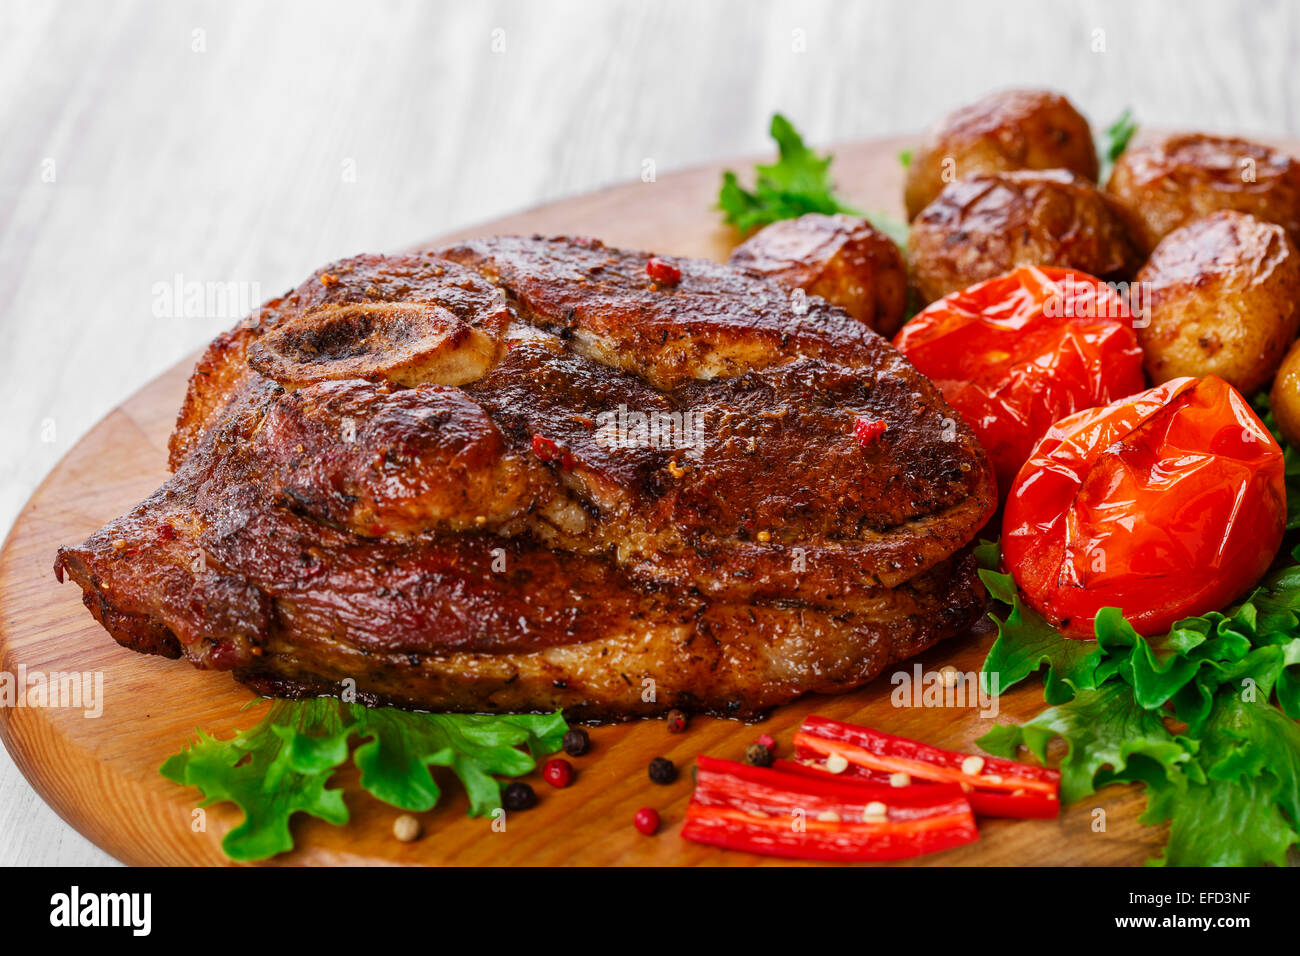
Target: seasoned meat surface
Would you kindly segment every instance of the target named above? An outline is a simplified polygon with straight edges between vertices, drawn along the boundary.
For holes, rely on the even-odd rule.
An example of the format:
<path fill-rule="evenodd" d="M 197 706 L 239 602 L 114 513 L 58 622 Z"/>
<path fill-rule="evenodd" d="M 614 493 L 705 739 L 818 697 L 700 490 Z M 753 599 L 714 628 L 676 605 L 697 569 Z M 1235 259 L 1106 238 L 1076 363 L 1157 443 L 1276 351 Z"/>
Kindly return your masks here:
<path fill-rule="evenodd" d="M 577 717 L 611 720 L 675 707 L 748 717 L 806 692 L 846 690 L 973 621 L 985 599 L 964 548 L 991 514 L 994 488 L 985 455 L 933 387 L 878 335 L 815 296 L 795 310 L 788 289 L 709 261 L 671 260 L 683 279 L 666 286 L 647 276 L 645 254 L 610 249 L 593 240 L 507 238 L 471 242 L 438 253 L 350 259 L 327 267 L 214 342 L 196 369 L 172 444 L 173 478 L 140 506 L 58 555 L 57 571 L 76 580 L 93 615 L 124 645 L 224 670 L 270 694 L 335 693 L 349 677 L 365 700 L 424 708 L 494 711 L 564 708 Z M 861 440 L 863 419 L 886 428 Z"/>

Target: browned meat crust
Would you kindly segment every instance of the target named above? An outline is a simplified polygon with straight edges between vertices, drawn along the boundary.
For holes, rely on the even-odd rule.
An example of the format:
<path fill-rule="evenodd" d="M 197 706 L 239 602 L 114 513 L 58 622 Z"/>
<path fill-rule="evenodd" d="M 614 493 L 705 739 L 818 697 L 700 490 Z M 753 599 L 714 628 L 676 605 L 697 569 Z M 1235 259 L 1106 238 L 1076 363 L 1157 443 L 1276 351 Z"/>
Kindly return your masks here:
<path fill-rule="evenodd" d="M 588 241 L 502 239 L 466 244 L 439 256 L 361 257 L 330 267 L 215 342 L 197 368 L 172 447 L 176 475 L 144 503 L 59 556 L 56 568 L 78 582 L 95 617 L 124 645 L 225 670 L 269 693 L 337 693 L 349 679 L 363 699 L 424 708 L 493 711 L 563 708 L 583 718 L 618 718 L 680 707 L 748 717 L 806 692 L 846 690 L 970 623 L 984 602 L 971 562 L 957 555 L 990 516 L 994 488 L 985 455 L 929 383 L 878 336 L 819 299 L 796 316 L 780 286 L 710 263 L 674 259 L 685 275 L 679 287 L 660 288 L 645 275 L 645 257 Z M 658 441 L 628 441 L 617 429 L 619 408 L 702 426 Z M 456 351 L 494 342 L 491 370 L 453 385 L 465 367 Z M 427 362 L 430 327 L 473 330 Z M 853 438 L 859 416 L 887 422 L 885 437 L 864 447 Z"/>

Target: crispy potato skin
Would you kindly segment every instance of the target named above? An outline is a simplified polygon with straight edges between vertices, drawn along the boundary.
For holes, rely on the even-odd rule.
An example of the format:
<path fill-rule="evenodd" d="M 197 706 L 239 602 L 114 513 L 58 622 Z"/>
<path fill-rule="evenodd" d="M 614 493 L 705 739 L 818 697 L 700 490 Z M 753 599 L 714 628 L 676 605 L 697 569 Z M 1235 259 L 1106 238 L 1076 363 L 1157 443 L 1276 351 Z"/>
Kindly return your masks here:
<path fill-rule="evenodd" d="M 1300 343 L 1294 343 L 1284 358 L 1278 370 L 1270 394 L 1270 405 L 1278 426 L 1288 441 L 1293 445 L 1300 446 Z"/>
<path fill-rule="evenodd" d="M 1264 145 L 1240 139 L 1199 134 L 1174 135 L 1159 142 L 1130 148 L 1118 160 L 1105 189 L 1122 205 L 1131 220 L 1134 238 L 1148 252 L 1173 230 L 1221 209 L 1237 210 L 1283 226 L 1295 243 L 1300 243 L 1300 165 L 1292 157 Z"/>
<path fill-rule="evenodd" d="M 907 271 L 898 245 L 862 218 L 811 213 L 794 219 L 778 221 L 762 229 L 734 250 L 728 263 L 808 292 L 844 309 L 848 313 L 882 335 L 891 336 L 902 325 L 907 299 Z"/>
<path fill-rule="evenodd" d="M 1300 326 L 1300 255 L 1284 229 L 1247 214 L 1224 210 L 1173 231 L 1161 241 L 1137 279 L 1148 298 L 1148 324 L 1137 323 L 1148 375 L 1156 385 L 1181 376 L 1218 375 L 1248 396 L 1266 384 L 1278 368 Z"/>
<path fill-rule="evenodd" d="M 914 219 L 953 180 L 978 174 L 1030 169 L 1066 169 L 1095 181 L 1098 175 L 1098 158 L 1088 122 L 1064 96 L 1047 90 L 1018 89 L 995 92 L 944 117 L 929 132 L 925 141 L 915 152 L 907 173 L 904 196 L 909 219 Z M 946 159 L 951 174 L 944 177 Z"/>
<path fill-rule="evenodd" d="M 914 286 L 926 303 L 1022 265 L 1074 267 L 1102 279 L 1128 279 L 1142 262 L 1119 209 L 1088 180 L 1064 170 L 1005 172 L 976 176 L 949 184 L 912 224 L 908 246 Z"/>

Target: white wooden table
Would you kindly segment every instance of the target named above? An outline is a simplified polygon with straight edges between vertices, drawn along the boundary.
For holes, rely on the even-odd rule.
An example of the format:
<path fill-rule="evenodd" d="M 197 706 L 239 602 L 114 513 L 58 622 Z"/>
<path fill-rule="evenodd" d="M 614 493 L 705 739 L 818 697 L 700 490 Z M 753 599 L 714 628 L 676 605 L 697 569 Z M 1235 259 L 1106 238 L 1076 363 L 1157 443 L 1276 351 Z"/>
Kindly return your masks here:
<path fill-rule="evenodd" d="M 333 257 L 395 248 L 536 203 L 640 176 L 647 160 L 660 171 L 765 148 L 768 115 L 782 110 L 818 145 L 920 129 L 942 112 L 997 86 L 1044 85 L 1064 90 L 1101 126 L 1129 104 L 1152 125 L 1280 135 L 1300 134 L 1300 89 L 1294 80 L 1300 13 L 1286 2 L 1236 4 L 1213 0 L 1174 3 L 890 2 L 429 2 L 149 2 L 0 0 L 0 450 L 0 532 L 6 531 L 34 486 L 76 440 L 118 401 L 239 318 L 241 301 L 271 297 Z M 112 863 L 48 810 L 0 750 L 0 864 Z M 194 287 L 213 301 L 185 303 Z"/>

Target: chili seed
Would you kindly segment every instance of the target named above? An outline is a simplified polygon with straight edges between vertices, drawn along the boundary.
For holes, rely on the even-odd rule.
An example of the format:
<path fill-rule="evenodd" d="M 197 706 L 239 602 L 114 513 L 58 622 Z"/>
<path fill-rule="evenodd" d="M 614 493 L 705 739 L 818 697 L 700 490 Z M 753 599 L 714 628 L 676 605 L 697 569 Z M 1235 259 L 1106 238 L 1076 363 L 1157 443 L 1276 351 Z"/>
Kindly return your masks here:
<path fill-rule="evenodd" d="M 966 757 L 962 762 L 960 768 L 962 773 L 973 776 L 979 774 L 983 768 L 985 762 L 983 758 L 976 755 Z"/>
<path fill-rule="evenodd" d="M 825 761 L 825 769 L 834 774 L 838 774 L 844 772 L 848 767 L 848 760 L 840 754 L 830 754 Z"/>

